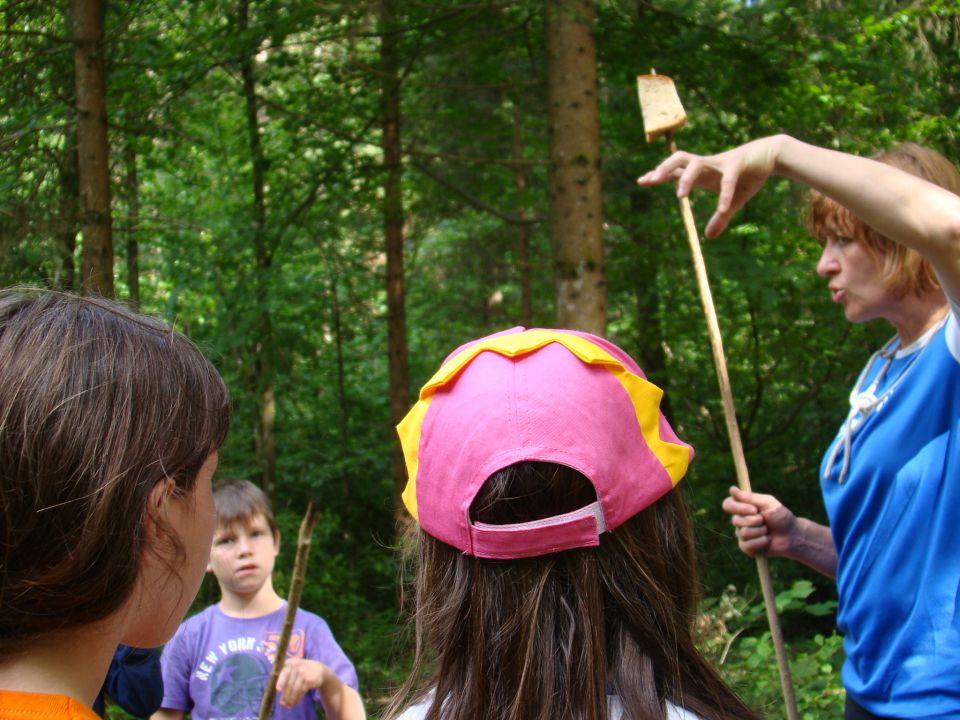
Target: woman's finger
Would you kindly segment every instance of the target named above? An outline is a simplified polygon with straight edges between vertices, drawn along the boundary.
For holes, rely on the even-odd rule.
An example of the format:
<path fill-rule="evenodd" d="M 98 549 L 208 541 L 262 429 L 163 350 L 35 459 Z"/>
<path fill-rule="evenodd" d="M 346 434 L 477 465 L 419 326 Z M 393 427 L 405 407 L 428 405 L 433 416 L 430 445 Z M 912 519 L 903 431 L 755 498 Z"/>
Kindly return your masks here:
<path fill-rule="evenodd" d="M 722 509 L 727 513 L 731 515 L 759 515 L 760 511 L 758 507 L 754 504 L 749 502 L 731 497 L 726 497 L 722 503 Z"/>
<path fill-rule="evenodd" d="M 736 515 L 731 518 L 732 525 L 736 528 L 749 528 L 764 527 L 765 529 L 766 524 L 763 517 L 758 514 L 748 514 L 746 515 Z"/>
<path fill-rule="evenodd" d="M 749 540 L 738 539 L 738 545 L 742 552 L 752 556 L 762 553 L 769 547 L 769 537 L 765 536 L 761 538 Z"/>

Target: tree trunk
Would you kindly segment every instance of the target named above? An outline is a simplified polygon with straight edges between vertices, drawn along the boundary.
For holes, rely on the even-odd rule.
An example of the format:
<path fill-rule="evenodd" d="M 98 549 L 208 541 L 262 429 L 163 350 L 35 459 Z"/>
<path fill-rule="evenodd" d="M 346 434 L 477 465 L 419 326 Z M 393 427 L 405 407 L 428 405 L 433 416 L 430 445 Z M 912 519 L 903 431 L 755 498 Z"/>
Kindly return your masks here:
<path fill-rule="evenodd" d="M 338 421 L 340 450 L 346 449 L 349 440 L 348 436 L 349 420 L 349 407 L 346 384 L 346 361 L 343 344 L 342 312 L 339 300 L 339 269 L 335 269 L 333 277 L 330 282 L 330 291 L 332 306 L 337 375 Z"/>
<path fill-rule="evenodd" d="M 593 28 L 595 8 L 593 0 L 547 0 L 546 20 L 550 141 L 550 228 L 558 290 L 557 299 L 557 321 L 559 326 L 603 334 L 606 329 L 606 301 L 605 294 L 596 55 Z"/>
<path fill-rule="evenodd" d="M 245 51 L 240 61 L 241 74 L 246 108 L 248 139 L 252 168 L 253 207 L 252 212 L 252 238 L 255 262 L 256 336 L 254 344 L 254 384 L 256 400 L 253 420 L 255 453 L 261 468 L 261 486 L 270 497 L 274 496 L 276 473 L 275 417 L 276 413 L 275 383 L 273 362 L 272 319 L 269 307 L 269 285 L 273 254 L 267 238 L 265 192 L 265 161 L 260 139 L 254 58 L 256 47 Z M 242 0 L 238 6 L 238 28 L 242 33 L 247 29 L 249 20 L 249 2 Z"/>
<path fill-rule="evenodd" d="M 341 514 L 343 527 L 348 529 L 352 527 L 352 507 L 350 501 L 350 476 L 346 468 L 348 464 L 350 448 L 349 427 L 349 405 L 346 381 L 346 360 L 344 350 L 344 334 L 342 318 L 342 311 L 339 299 L 339 289 L 340 271 L 338 258 L 334 267 L 333 276 L 330 281 L 330 293 L 332 305 L 333 332 L 335 345 L 337 378 L 338 418 L 338 451 L 339 479 L 344 501 Z M 351 567 L 355 566 L 356 554 L 350 554 L 346 560 Z"/>
<path fill-rule="evenodd" d="M 57 227 L 55 232 L 56 260 L 53 286 L 59 290 L 75 291 L 75 255 L 79 210 L 79 185 L 77 153 L 74 137 L 68 132 L 65 141 L 65 145 L 60 165 L 60 185 L 59 208 Z"/>
<path fill-rule="evenodd" d="M 655 236 L 642 234 L 639 230 L 632 233 L 632 240 L 643 249 L 642 258 L 636 265 L 633 275 L 636 303 L 636 318 L 638 333 L 638 343 L 633 355 L 649 379 L 664 391 L 660 408 L 666 417 L 673 418 L 670 402 L 669 378 L 658 287 L 658 275 L 662 266 L 660 259 L 663 255 L 663 240 Z M 650 194 L 642 192 L 635 185 L 630 194 L 631 213 L 635 226 L 640 227 L 636 220 L 643 217 L 650 209 Z"/>
<path fill-rule="evenodd" d="M 527 185 L 525 167 L 523 163 L 522 124 L 521 110 L 518 101 L 513 102 L 514 154 L 514 160 L 516 161 L 515 182 L 518 195 L 521 199 L 517 209 L 517 217 L 522 221 L 517 224 L 518 240 L 518 253 L 521 296 L 521 303 L 520 324 L 525 327 L 530 327 L 532 320 L 532 298 L 530 278 L 529 255 L 529 226 L 524 222 L 525 216 L 525 210 L 522 199 Z"/>
<path fill-rule="evenodd" d="M 130 303 L 134 308 L 138 308 L 140 304 L 139 281 L 139 251 L 137 235 L 138 231 L 140 206 L 139 199 L 139 187 L 136 151 L 131 140 L 125 144 L 124 151 L 125 177 L 124 182 L 126 193 L 127 211 L 126 256 L 128 290 Z"/>
<path fill-rule="evenodd" d="M 381 34 L 381 106 L 383 159 L 385 172 L 383 209 L 387 273 L 386 281 L 388 338 L 390 418 L 393 425 L 399 423 L 409 408 L 409 384 L 405 318 L 404 258 L 404 213 L 401 182 L 400 95 L 399 62 L 395 38 L 392 28 L 393 13 L 391 0 L 381 0 L 379 8 L 379 30 Z M 400 496 L 406 480 L 405 464 L 399 441 L 394 437 L 392 456 L 392 470 L 395 492 L 395 506 L 401 514 Z"/>
<path fill-rule="evenodd" d="M 81 228 L 83 239 L 82 290 L 111 298 L 114 293 L 112 231 L 110 200 L 105 71 L 103 36 L 104 0 L 71 0 L 71 21 L 75 50 L 74 54 L 77 118 L 77 140 L 79 188 L 81 207 Z"/>

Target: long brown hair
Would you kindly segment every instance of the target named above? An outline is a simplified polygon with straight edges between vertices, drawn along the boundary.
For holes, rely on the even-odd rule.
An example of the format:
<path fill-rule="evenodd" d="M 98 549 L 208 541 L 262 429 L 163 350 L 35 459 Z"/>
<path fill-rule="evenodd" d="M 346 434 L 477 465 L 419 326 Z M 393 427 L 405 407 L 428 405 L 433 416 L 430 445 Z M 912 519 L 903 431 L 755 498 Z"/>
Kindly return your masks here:
<path fill-rule="evenodd" d="M 145 551 L 155 554 L 171 567 L 171 592 L 177 592 L 177 568 L 184 553 L 183 545 L 162 518 L 151 516 L 164 546 L 144 542 L 150 492 L 157 482 L 169 477 L 180 495 L 190 494 L 204 460 L 225 441 L 230 410 L 227 389 L 216 370 L 189 340 L 160 321 L 130 311 L 115 302 L 34 289 L 0 290 L 0 606 L 0 659 L 13 654 L 29 639 L 104 619 L 117 610 L 131 595 Z"/>
<path fill-rule="evenodd" d="M 619 695 L 626 720 L 661 720 L 666 717 L 665 700 L 686 708 L 707 719 L 757 718 L 723 682 L 694 646 L 694 626 L 698 589 L 692 531 L 683 497 L 675 489 L 614 531 L 601 536 L 600 547 L 569 550 L 540 557 L 507 561 L 472 558 L 414 528 L 415 655 L 413 671 L 388 708 L 387 717 L 392 717 L 410 701 L 432 697 L 426 720 L 607 720 L 608 691 Z M 527 521 L 571 511 L 596 499 L 592 485 L 583 475 L 567 467 L 548 463 L 525 462 L 503 469 L 489 478 L 470 510 L 471 519 L 496 524 Z"/>

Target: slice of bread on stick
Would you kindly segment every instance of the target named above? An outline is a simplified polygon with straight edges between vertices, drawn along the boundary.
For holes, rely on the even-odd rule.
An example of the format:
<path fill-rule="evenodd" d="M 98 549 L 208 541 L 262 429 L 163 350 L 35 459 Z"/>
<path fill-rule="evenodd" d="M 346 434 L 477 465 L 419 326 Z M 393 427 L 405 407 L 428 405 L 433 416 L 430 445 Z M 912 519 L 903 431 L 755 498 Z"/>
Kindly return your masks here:
<path fill-rule="evenodd" d="M 637 85 L 646 139 L 648 143 L 665 134 L 681 127 L 687 123 L 687 117 L 683 108 L 673 80 L 667 76 L 654 74 L 637 76 Z"/>

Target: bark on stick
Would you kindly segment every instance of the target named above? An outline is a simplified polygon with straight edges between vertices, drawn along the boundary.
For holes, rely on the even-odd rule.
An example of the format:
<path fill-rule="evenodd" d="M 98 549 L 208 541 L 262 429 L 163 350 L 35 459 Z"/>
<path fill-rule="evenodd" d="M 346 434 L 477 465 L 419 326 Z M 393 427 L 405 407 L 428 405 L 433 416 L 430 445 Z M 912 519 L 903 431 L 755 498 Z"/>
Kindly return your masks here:
<path fill-rule="evenodd" d="M 276 684 L 284 665 L 295 615 L 299 605 L 311 543 L 312 534 L 320 515 L 319 509 L 310 501 L 299 529 L 296 555 L 288 598 L 288 602 L 272 670 L 266 684 L 258 716 L 259 720 L 268 720 L 271 714 L 276 694 Z"/>

